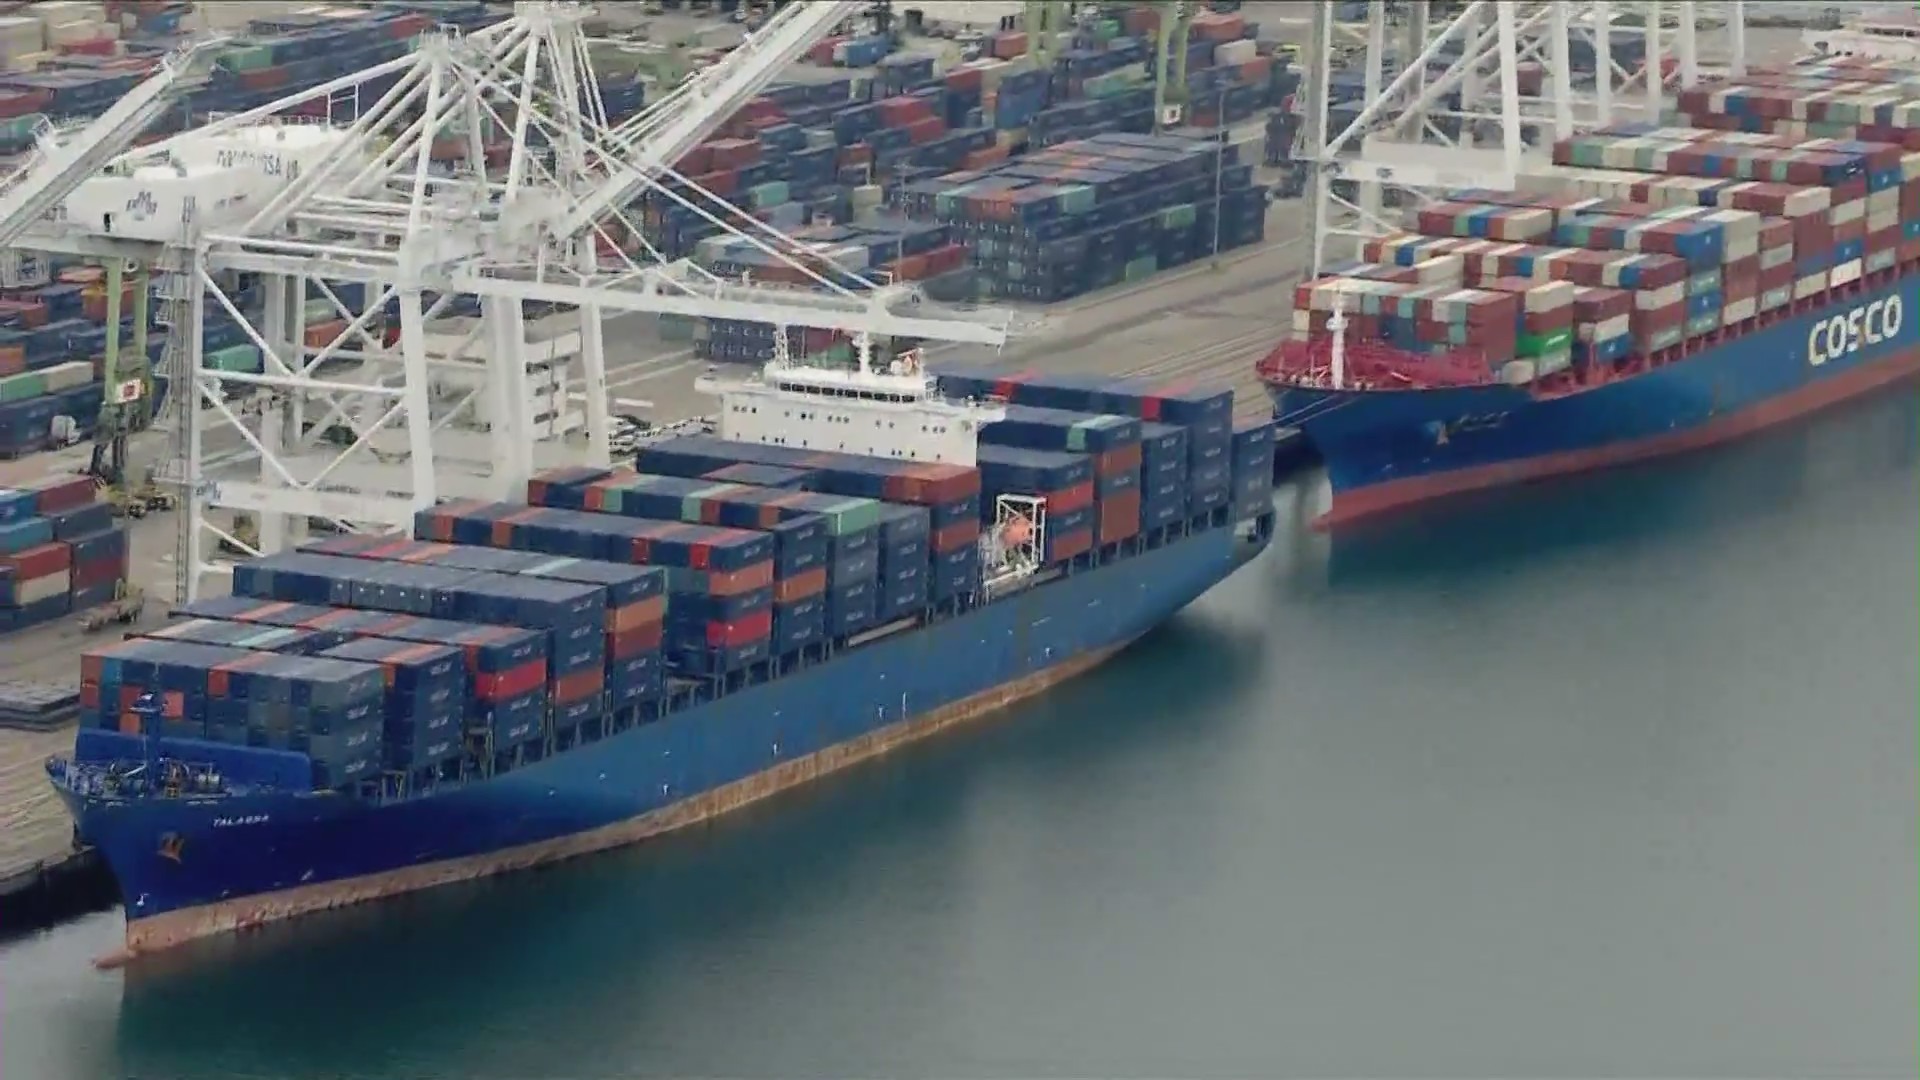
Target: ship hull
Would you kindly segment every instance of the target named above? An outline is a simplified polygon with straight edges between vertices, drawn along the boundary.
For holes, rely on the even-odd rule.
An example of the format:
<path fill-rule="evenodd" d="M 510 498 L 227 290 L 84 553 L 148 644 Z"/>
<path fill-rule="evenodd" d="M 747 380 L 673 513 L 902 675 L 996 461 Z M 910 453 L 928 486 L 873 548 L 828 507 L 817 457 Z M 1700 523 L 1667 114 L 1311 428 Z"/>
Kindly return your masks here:
<path fill-rule="evenodd" d="M 100 849 L 122 889 L 128 922 L 126 957 L 293 916 L 529 867 L 632 843 L 695 823 L 998 709 L 1093 667 L 1172 616 L 1250 558 L 1262 546 L 1219 527 L 1142 554 L 1056 580 L 970 612 L 846 650 L 826 662 L 577 747 L 534 764 L 425 797 L 376 805 L 333 795 L 294 795 L 129 801 L 68 797 L 83 839 Z"/>
<path fill-rule="evenodd" d="M 1278 413 L 1299 426 L 1325 461 L 1334 498 L 1320 525 L 1337 525 L 1427 501 L 1479 490 L 1658 458 L 1726 442 L 1920 375 L 1920 298 L 1911 276 L 1806 311 L 1628 378 L 1558 396 L 1536 397 L 1524 388 L 1503 386 L 1433 389 L 1339 391 L 1268 383 Z"/>

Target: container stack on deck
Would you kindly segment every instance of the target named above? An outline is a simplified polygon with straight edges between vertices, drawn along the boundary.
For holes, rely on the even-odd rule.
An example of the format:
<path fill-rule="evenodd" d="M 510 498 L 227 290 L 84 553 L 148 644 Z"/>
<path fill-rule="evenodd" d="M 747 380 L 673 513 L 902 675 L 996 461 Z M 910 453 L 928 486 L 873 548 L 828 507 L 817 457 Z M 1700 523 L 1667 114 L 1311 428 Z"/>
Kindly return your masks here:
<path fill-rule="evenodd" d="M 418 514 L 415 537 L 333 538 L 236 567 L 233 595 L 186 605 L 168 625 L 84 656 L 83 723 L 92 729 L 167 738 L 174 753 L 257 783 L 286 788 L 356 789 L 374 781 L 398 791 L 529 760 L 648 720 L 667 704 L 758 680 L 938 612 L 963 610 L 979 601 L 983 526 L 996 526 L 991 495 L 1024 493 L 1047 503 L 1047 562 L 1057 569 L 1117 554 L 1127 545 L 1163 543 L 1200 518 L 1217 527 L 1267 508 L 1272 464 L 1272 424 L 1228 430 L 1232 395 L 1132 383 L 1019 376 L 1017 393 L 1081 407 L 1019 406 L 989 430 L 978 469 L 686 436 L 646 446 L 635 469 L 567 468 L 532 480 L 526 504 L 448 503 Z M 141 716 L 147 694 L 161 706 L 157 722 Z"/>
<path fill-rule="evenodd" d="M 1297 288 L 1293 320 L 1296 338 L 1314 345 L 1285 347 L 1277 355 L 1294 366 L 1322 362 L 1328 321 L 1336 306 L 1346 310 L 1348 342 L 1386 343 L 1400 356 L 1427 354 L 1441 368 L 1523 383 L 1573 368 L 1577 379 L 1603 379 L 1687 342 L 1743 328 L 1793 303 L 1920 259 L 1920 149 L 1920 111 L 1903 104 L 1900 79 L 1920 81 L 1909 65 L 1827 63 L 1682 94 L 1681 127 L 1623 127 L 1564 140 L 1554 147 L 1555 166 L 1521 179 L 1519 192 L 1465 191 L 1417 214 L 1416 233 L 1367 242 L 1360 262 Z"/>
<path fill-rule="evenodd" d="M 109 506 L 96 500 L 93 484 L 88 477 L 70 476 L 46 479 L 20 489 L 0 490 L 0 634 L 22 630 L 111 602 L 129 575 L 130 549 L 126 530 L 114 522 Z"/>

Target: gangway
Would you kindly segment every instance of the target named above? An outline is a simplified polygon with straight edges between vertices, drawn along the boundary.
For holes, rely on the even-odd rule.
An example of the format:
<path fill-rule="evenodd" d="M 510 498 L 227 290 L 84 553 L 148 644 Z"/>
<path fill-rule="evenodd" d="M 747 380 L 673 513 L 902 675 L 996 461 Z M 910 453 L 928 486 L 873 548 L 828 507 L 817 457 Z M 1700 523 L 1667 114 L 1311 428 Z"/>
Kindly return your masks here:
<path fill-rule="evenodd" d="M 10 246 L 50 213 L 83 181 L 96 175 L 164 115 L 179 94 L 204 83 L 218 47 L 227 40 L 222 36 L 193 41 L 162 59 L 156 72 L 99 116 L 71 135 L 61 135 L 50 121 L 39 130 L 37 152 L 29 164 L 0 181 L 0 249 Z"/>

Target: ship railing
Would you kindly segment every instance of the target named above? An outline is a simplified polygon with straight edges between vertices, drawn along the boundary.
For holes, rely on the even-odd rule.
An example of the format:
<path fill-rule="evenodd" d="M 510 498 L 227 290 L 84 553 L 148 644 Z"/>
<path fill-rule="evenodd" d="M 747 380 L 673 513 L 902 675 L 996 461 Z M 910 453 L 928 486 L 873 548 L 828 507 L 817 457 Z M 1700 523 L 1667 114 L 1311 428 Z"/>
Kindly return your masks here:
<path fill-rule="evenodd" d="M 1458 349 L 1443 353 L 1427 354 L 1398 349 L 1381 342 L 1349 339 L 1344 345 L 1342 385 L 1354 389 L 1406 388 L 1417 389 L 1488 385 L 1496 381 L 1493 367 L 1484 353 L 1473 349 Z M 1305 340 L 1291 339 L 1282 342 L 1256 364 L 1256 373 L 1265 382 L 1316 388 L 1333 388 L 1333 339 L 1329 336 L 1317 336 Z"/>

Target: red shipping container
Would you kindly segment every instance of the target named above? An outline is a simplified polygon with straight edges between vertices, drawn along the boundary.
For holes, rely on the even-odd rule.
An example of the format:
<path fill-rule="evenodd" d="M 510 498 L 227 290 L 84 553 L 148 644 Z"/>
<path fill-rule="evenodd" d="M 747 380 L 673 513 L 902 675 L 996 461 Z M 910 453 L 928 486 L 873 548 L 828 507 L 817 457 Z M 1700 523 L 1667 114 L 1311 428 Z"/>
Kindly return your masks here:
<path fill-rule="evenodd" d="M 746 139 L 721 139 L 709 143 L 712 162 L 716 169 L 733 170 L 757 164 L 760 159 L 760 145 L 756 140 Z"/>
<path fill-rule="evenodd" d="M 607 612 L 607 632 L 615 634 L 623 633 L 635 628 L 657 623 L 665 617 L 667 601 L 666 596 L 656 596 L 630 604 L 611 609 Z"/>
<path fill-rule="evenodd" d="M 93 482 L 90 477 L 69 475 L 46 477 L 15 485 L 16 490 L 35 492 L 35 512 L 42 516 L 57 513 L 87 505 L 93 502 L 95 494 Z"/>
<path fill-rule="evenodd" d="M 1028 51 L 1028 38 L 1024 32 L 1003 32 L 993 36 L 991 52 L 993 57 L 1002 60 L 1010 60 L 1023 55 Z"/>
<path fill-rule="evenodd" d="M 1723 280 L 1723 292 L 1726 303 L 1756 298 L 1759 292 L 1758 271 L 1741 275 L 1726 275 Z"/>
<path fill-rule="evenodd" d="M 943 553 L 950 552 L 974 543 L 979 539 L 981 527 L 978 520 L 970 519 L 950 523 L 931 532 L 930 547 L 934 552 Z"/>
<path fill-rule="evenodd" d="M 1897 225 L 1878 232 L 1867 234 L 1865 250 L 1871 253 L 1878 253 L 1897 250 L 1903 236 L 1903 228 Z"/>
<path fill-rule="evenodd" d="M 63 543 L 54 542 L 31 547 L 11 555 L 0 556 L 0 566 L 11 567 L 17 580 L 31 580 L 69 570 L 71 566 L 71 548 Z"/>
<path fill-rule="evenodd" d="M 963 157 L 961 162 L 963 169 L 976 170 L 1005 161 L 1009 155 L 1009 148 L 1003 145 L 996 144 L 991 146 L 970 151 Z"/>
<path fill-rule="evenodd" d="M 1094 528 L 1090 526 L 1065 534 L 1055 534 L 1050 540 L 1048 545 L 1054 562 L 1063 562 L 1083 554 L 1092 549 L 1094 542 Z"/>
<path fill-rule="evenodd" d="M 940 117 L 928 116 L 910 122 L 904 125 L 911 143 L 918 145 L 933 140 L 945 134 L 946 128 L 945 122 Z"/>
<path fill-rule="evenodd" d="M 1633 308 L 1632 294 L 1626 290 L 1604 287 L 1581 286 L 1575 291 L 1574 308 L 1576 322 L 1598 322 L 1623 315 L 1629 315 Z"/>
<path fill-rule="evenodd" d="M 497 701 L 512 699 L 539 689 L 547 683 L 545 659 L 535 659 L 503 672 L 477 674 L 474 680 L 474 695 L 482 700 Z"/>
<path fill-rule="evenodd" d="M 1904 263 L 1920 260 L 1920 238 L 1911 240 L 1903 240 L 1898 249 L 1899 260 Z"/>
<path fill-rule="evenodd" d="M 1047 511 L 1052 514 L 1062 514 L 1074 512 L 1093 503 L 1095 487 L 1093 481 L 1089 480 L 1042 496 Z"/>
<path fill-rule="evenodd" d="M 836 155 L 836 163 L 838 167 L 845 167 L 871 164 L 873 157 L 872 147 L 864 143 L 855 143 L 841 148 Z"/>
<path fill-rule="evenodd" d="M 113 55 L 118 43 L 116 38 L 102 37 L 57 45 L 58 50 L 63 54 L 84 56 L 109 57 Z"/>
<path fill-rule="evenodd" d="M 310 349 L 324 349 L 333 344 L 346 330 L 349 324 L 346 320 L 336 319 L 316 324 L 309 324 L 306 328 L 303 339 L 305 346 Z"/>
<path fill-rule="evenodd" d="M 975 67 L 960 67 L 949 71 L 944 77 L 944 83 L 949 89 L 965 93 L 981 89 L 983 84 L 983 71 Z"/>
<path fill-rule="evenodd" d="M 241 88 L 251 91 L 257 91 L 278 89 L 287 85 L 289 78 L 287 68 L 280 66 L 276 66 L 237 73 L 237 83 Z"/>
<path fill-rule="evenodd" d="M 71 569 L 71 588 L 75 591 L 123 579 L 126 573 L 125 566 L 126 556 L 122 554 L 112 554 L 79 563 Z"/>
<path fill-rule="evenodd" d="M 662 622 L 657 621 L 607 635 L 607 655 L 610 660 L 622 660 L 659 649 L 663 641 L 664 627 Z"/>
<path fill-rule="evenodd" d="M 1866 223 L 1864 217 L 1860 217 L 1845 223 L 1832 226 L 1832 236 L 1834 244 L 1842 244 L 1854 241 L 1861 241 L 1865 239 L 1866 233 Z"/>
<path fill-rule="evenodd" d="M 1786 263 L 1778 266 L 1762 269 L 1758 274 L 1758 286 L 1763 293 L 1792 285 L 1796 277 L 1796 266 L 1792 263 Z"/>
<path fill-rule="evenodd" d="M 593 666 L 558 678 L 552 682 L 551 695 L 555 704 L 571 704 L 598 693 L 604 688 L 604 667 Z"/>
<path fill-rule="evenodd" d="M 1636 336 L 1644 336 L 1684 325 L 1686 317 L 1686 304 L 1683 300 L 1663 308 L 1636 310 L 1631 317 L 1630 332 Z"/>
<path fill-rule="evenodd" d="M 1134 443 L 1094 455 L 1094 466 L 1096 474 L 1103 477 L 1132 472 L 1138 472 L 1142 466 L 1143 453 L 1140 443 Z"/>
<path fill-rule="evenodd" d="M 774 600 L 781 603 L 788 603 L 809 598 L 824 592 L 827 586 L 827 572 L 825 567 L 819 567 L 777 581 L 775 585 Z"/>
<path fill-rule="evenodd" d="M 932 117 L 931 105 L 926 99 L 909 96 L 898 96 L 884 99 L 876 104 L 884 127 L 903 127 L 920 120 Z"/>
<path fill-rule="evenodd" d="M 1112 544 L 1138 534 L 1140 528 L 1141 508 L 1141 493 L 1136 488 L 1102 500 L 1097 515 L 1095 540 L 1101 547 Z"/>
<path fill-rule="evenodd" d="M 712 147 L 707 144 L 701 144 L 684 154 L 674 165 L 674 171 L 684 176 L 691 176 L 709 171 L 712 167 Z"/>
<path fill-rule="evenodd" d="M 15 319 L 24 329 L 38 329 L 44 326 L 48 320 L 47 310 L 43 302 L 15 299 L 0 301 L 0 319 Z"/>
<path fill-rule="evenodd" d="M 697 185 L 716 195 L 731 196 L 737 192 L 738 182 L 738 173 L 731 169 L 724 169 L 695 176 L 689 178 Z"/>
<path fill-rule="evenodd" d="M 769 608 L 729 621 L 709 621 L 706 626 L 706 640 L 709 647 L 722 648 L 735 647 L 770 637 L 772 625 L 772 612 Z"/>

